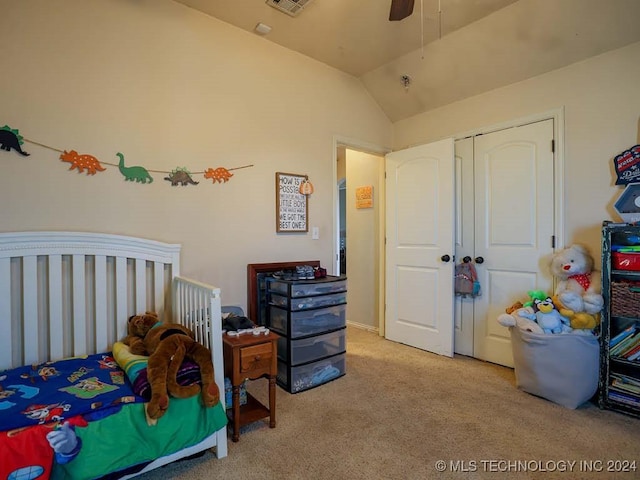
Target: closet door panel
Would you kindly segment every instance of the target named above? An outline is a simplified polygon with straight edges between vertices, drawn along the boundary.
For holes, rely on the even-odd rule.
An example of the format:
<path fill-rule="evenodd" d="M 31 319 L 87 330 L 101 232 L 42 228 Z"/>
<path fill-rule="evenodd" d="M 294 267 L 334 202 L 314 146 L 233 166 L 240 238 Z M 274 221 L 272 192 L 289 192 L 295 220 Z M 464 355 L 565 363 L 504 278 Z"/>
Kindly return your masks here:
<path fill-rule="evenodd" d="M 552 276 L 549 272 L 548 265 L 552 251 L 552 237 L 554 233 L 554 161 L 552 149 L 553 119 L 477 136 L 474 147 L 475 207 L 475 258 L 481 257 L 483 262 L 476 265 L 482 288 L 482 295 L 476 298 L 474 304 L 474 357 L 508 366 L 513 366 L 510 336 L 507 328 L 500 326 L 496 320 L 506 307 L 526 297 L 526 291 L 534 289 L 552 292 Z"/>

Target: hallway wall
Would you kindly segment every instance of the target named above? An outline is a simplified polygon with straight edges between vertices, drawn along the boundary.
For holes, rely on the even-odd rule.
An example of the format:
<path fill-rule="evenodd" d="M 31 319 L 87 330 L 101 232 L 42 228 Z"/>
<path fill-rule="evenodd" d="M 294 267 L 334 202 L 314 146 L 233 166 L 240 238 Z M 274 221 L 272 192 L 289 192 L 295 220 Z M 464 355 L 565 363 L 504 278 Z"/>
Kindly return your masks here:
<path fill-rule="evenodd" d="M 383 226 L 380 220 L 380 215 L 383 210 L 380 184 L 384 174 L 384 158 L 370 154 L 347 149 L 346 154 L 346 176 L 347 180 L 346 197 L 347 239 L 347 274 L 348 278 L 347 309 L 347 321 L 377 332 L 379 327 L 378 323 L 379 313 L 378 301 L 381 290 L 379 275 L 383 267 L 380 263 L 382 245 L 378 235 Z M 356 208 L 356 189 L 363 186 L 373 186 L 373 208 Z"/>

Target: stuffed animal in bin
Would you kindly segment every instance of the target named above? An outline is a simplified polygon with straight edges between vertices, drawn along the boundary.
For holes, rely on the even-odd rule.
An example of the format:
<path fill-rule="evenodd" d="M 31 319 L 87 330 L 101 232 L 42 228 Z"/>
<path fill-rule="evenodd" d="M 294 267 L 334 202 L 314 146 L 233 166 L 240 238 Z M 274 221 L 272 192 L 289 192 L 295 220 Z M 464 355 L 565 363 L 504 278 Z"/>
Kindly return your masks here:
<path fill-rule="evenodd" d="M 573 331 L 569 324 L 569 320 L 561 314 L 555 307 L 550 297 L 542 290 L 531 290 L 528 294 L 531 300 L 524 303 L 518 302 L 507 308 L 505 313 L 498 316 L 498 322 L 502 325 L 509 327 L 516 326 L 522 330 L 537 333 L 555 334 L 560 333 L 567 333 Z"/>
<path fill-rule="evenodd" d="M 535 298 L 533 308 L 535 312 L 535 319 L 537 323 L 542 329 L 544 333 L 551 334 L 566 333 L 572 331 L 569 319 L 561 314 L 555 307 L 551 297 L 548 297 L 543 300 Z"/>
<path fill-rule="evenodd" d="M 206 347 L 196 341 L 192 332 L 184 326 L 176 323 L 166 323 L 160 322 L 156 313 L 147 311 L 145 314 L 135 315 L 129 318 L 128 325 L 128 335 L 122 342 L 129 345 L 131 353 L 139 355 L 149 355 L 147 375 L 151 388 L 151 399 L 147 407 L 147 415 L 154 420 L 162 417 L 168 408 L 169 402 L 168 393 L 177 398 L 186 398 L 201 393 L 202 400 L 205 406 L 210 407 L 216 404 L 219 399 L 219 391 L 214 379 L 214 370 L 210 352 Z M 185 386 L 179 385 L 176 379 L 177 372 L 185 357 L 191 358 L 200 368 L 202 388 L 196 384 Z"/>
<path fill-rule="evenodd" d="M 576 244 L 555 253 L 552 258 L 550 268 L 553 275 L 559 280 L 553 300 L 560 313 L 569 318 L 572 329 L 593 329 L 599 324 L 599 315 L 603 307 L 604 302 L 601 292 L 601 280 L 599 272 L 593 269 L 594 261 L 584 246 Z"/>
<path fill-rule="evenodd" d="M 498 315 L 497 322 L 506 327 L 517 327 L 521 330 L 536 333 L 544 333 L 541 327 L 536 323 L 533 308 L 530 306 L 525 306 L 520 302 L 516 302 L 505 310 L 505 313 Z"/>

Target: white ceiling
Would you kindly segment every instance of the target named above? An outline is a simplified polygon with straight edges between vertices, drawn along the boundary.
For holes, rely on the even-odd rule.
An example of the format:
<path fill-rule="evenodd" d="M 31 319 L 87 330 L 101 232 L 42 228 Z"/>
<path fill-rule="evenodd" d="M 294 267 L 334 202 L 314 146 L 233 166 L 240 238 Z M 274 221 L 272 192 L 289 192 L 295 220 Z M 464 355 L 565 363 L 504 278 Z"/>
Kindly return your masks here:
<path fill-rule="evenodd" d="M 313 58 L 359 78 L 390 119 L 396 121 L 474 95 L 529 78 L 640 40 L 640 0 L 416 0 L 413 15 L 401 21 L 388 21 L 391 0 L 311 0 L 297 17 L 292 17 L 266 4 L 265 0 L 175 0 L 183 4 L 257 35 L 254 29 L 259 22 L 272 27 L 265 39 Z M 410 76 L 411 83 L 406 90 L 401 79 L 403 75 Z"/>

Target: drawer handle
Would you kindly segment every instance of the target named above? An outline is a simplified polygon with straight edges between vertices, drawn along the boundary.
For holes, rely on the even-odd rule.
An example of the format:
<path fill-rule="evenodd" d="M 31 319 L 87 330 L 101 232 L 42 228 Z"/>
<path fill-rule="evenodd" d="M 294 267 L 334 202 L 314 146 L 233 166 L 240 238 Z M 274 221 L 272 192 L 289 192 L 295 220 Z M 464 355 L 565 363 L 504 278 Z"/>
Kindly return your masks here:
<path fill-rule="evenodd" d="M 257 362 L 261 360 L 261 355 L 256 355 L 254 358 L 254 362 L 255 360 Z"/>

